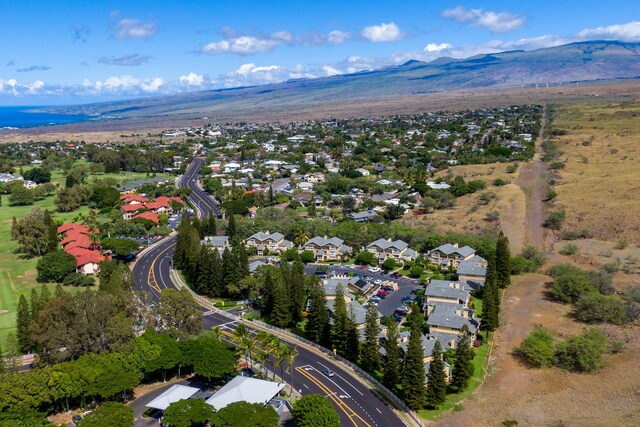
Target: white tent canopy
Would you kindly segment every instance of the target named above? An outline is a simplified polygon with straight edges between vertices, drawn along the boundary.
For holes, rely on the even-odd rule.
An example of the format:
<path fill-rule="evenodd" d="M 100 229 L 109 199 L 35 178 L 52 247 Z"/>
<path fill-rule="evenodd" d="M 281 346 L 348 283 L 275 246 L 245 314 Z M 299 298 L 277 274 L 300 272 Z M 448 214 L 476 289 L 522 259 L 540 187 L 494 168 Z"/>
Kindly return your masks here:
<path fill-rule="evenodd" d="M 189 398 L 201 390 L 197 388 L 177 384 L 172 386 L 145 406 L 152 408 L 164 410 L 172 403 Z"/>
<path fill-rule="evenodd" d="M 284 388 L 284 384 L 247 377 L 237 376 L 209 398 L 205 401 L 217 410 L 221 409 L 232 403 L 243 401 L 250 403 L 258 403 L 266 405 Z"/>

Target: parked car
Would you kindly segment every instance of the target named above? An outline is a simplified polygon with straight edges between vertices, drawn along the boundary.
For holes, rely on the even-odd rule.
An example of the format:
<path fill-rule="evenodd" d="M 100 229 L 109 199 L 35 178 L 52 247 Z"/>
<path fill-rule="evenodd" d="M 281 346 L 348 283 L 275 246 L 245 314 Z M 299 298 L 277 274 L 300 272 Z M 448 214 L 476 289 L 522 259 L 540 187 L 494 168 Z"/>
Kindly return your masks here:
<path fill-rule="evenodd" d="M 415 298 L 410 296 L 405 296 L 407 297 L 403 297 L 401 301 L 404 303 L 411 303 L 415 301 Z"/>
<path fill-rule="evenodd" d="M 332 377 L 336 375 L 335 374 L 332 370 L 327 368 L 322 371 L 323 374 L 328 377 Z"/>
<path fill-rule="evenodd" d="M 72 417 L 72 421 L 74 425 L 76 425 L 82 420 L 82 416 L 78 414 L 74 414 Z"/>
<path fill-rule="evenodd" d="M 360 270 L 364 270 L 368 267 L 365 265 L 361 265 L 360 268 Z"/>
<path fill-rule="evenodd" d="M 378 279 L 374 281 L 374 284 L 379 285 L 381 285 L 383 283 L 382 280 Z"/>
<path fill-rule="evenodd" d="M 379 302 L 381 298 L 382 297 L 380 297 L 376 295 L 375 295 L 370 299 L 376 302 Z"/>
<path fill-rule="evenodd" d="M 398 315 L 394 314 L 393 316 L 396 321 L 397 322 L 401 322 L 403 320 L 403 316 Z"/>
<path fill-rule="evenodd" d="M 394 287 L 387 285 L 383 286 L 382 285 L 381 289 L 388 292 L 391 292 L 395 290 Z"/>
<path fill-rule="evenodd" d="M 386 297 L 387 296 L 391 293 L 390 292 L 383 290 L 379 290 L 377 293 L 377 295 Z"/>
<path fill-rule="evenodd" d="M 369 271 L 373 273 L 376 273 L 380 271 L 381 269 L 378 267 L 371 267 L 373 268 L 369 268 Z"/>

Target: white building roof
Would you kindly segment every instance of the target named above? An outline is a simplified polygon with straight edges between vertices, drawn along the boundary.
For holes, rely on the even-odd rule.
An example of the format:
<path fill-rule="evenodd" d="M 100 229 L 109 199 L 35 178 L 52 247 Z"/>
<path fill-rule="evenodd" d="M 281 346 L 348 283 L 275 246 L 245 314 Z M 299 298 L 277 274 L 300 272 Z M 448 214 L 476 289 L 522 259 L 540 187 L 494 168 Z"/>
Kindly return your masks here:
<path fill-rule="evenodd" d="M 164 410 L 172 403 L 192 397 L 195 394 L 201 390 L 197 388 L 177 384 L 172 386 L 145 406 L 147 407 Z"/>
<path fill-rule="evenodd" d="M 266 405 L 272 399 L 284 388 L 284 384 L 242 376 L 237 376 L 229 382 L 206 401 L 218 411 L 232 403 L 242 401 L 250 403 L 258 403 Z"/>

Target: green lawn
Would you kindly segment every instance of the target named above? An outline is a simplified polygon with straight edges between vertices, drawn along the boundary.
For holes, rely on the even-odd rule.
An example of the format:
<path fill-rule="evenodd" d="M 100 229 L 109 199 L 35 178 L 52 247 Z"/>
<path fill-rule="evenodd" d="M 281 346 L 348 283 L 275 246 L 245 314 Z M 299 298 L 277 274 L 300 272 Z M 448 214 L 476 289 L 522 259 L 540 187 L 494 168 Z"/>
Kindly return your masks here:
<path fill-rule="evenodd" d="M 29 206 L 8 206 L 8 196 L 3 195 L 3 205 L 0 209 L 0 314 L 0 346 L 4 347 L 6 337 L 8 333 L 13 331 L 15 327 L 15 315 L 17 302 L 21 294 L 29 294 L 32 288 L 42 286 L 36 282 L 36 266 L 38 258 L 28 259 L 21 258 L 15 251 L 18 243 L 10 240 L 10 233 L 13 215 L 17 218 L 24 217 L 36 206 L 53 212 L 55 208 L 53 201 L 55 196 L 48 197 Z M 74 212 L 68 213 L 54 213 L 54 219 L 61 222 L 73 220 L 79 213 L 86 214 L 89 209 L 85 206 Z"/>
<path fill-rule="evenodd" d="M 473 360 L 474 372 L 467 389 L 460 393 L 447 395 L 447 401 L 437 409 L 433 410 L 422 410 L 418 411 L 419 416 L 426 420 L 433 420 L 449 410 L 458 410 L 462 408 L 461 401 L 471 396 L 481 383 L 484 371 L 484 364 L 488 354 L 488 350 L 489 346 L 487 341 L 483 341 L 482 345 L 478 348 L 475 348 L 475 356 Z"/>
<path fill-rule="evenodd" d="M 18 218 L 26 216 L 35 206 L 55 213 L 54 196 L 48 197 L 29 206 L 9 206 L 9 195 L 3 195 L 0 210 L 0 347 L 5 347 L 6 336 L 15 329 L 15 322 L 16 306 L 20 295 L 24 294 L 28 297 L 33 287 L 38 288 L 42 286 L 36 282 L 36 265 L 39 258 L 27 259 L 22 258 L 15 252 L 18 243 L 10 240 L 11 223 L 14 216 Z M 105 178 L 109 177 L 118 179 L 120 183 L 146 177 L 146 173 L 125 172 L 116 174 L 103 174 L 91 176 L 86 180 L 90 182 L 97 178 Z M 59 222 L 73 221 L 80 214 L 87 215 L 88 207 L 84 206 L 74 212 L 53 214 L 54 219 Z M 52 182 L 64 185 L 64 177 L 60 169 L 52 172 Z M 170 176 L 165 174 L 158 174 L 158 176 Z M 70 291 L 76 291 L 76 288 L 71 288 Z"/>

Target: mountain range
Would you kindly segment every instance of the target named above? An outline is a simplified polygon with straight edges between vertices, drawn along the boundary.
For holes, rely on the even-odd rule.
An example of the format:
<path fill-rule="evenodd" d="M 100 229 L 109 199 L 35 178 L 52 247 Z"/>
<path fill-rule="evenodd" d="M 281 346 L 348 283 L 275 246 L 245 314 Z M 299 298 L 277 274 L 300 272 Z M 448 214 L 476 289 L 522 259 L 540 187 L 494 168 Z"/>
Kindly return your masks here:
<path fill-rule="evenodd" d="M 541 85 L 559 85 L 566 83 L 639 78 L 640 74 L 640 43 L 630 43 L 617 41 L 586 41 L 528 51 L 513 51 L 478 55 L 464 59 L 456 59 L 444 57 L 428 62 L 412 60 L 398 66 L 390 66 L 376 70 L 312 79 L 299 79 L 266 85 L 202 91 L 157 97 L 50 108 L 45 111 L 63 114 L 85 114 L 98 116 L 103 115 L 123 118 L 174 115 L 208 114 L 214 115 L 232 110 L 243 111 L 277 109 L 298 109 L 302 107 L 335 102 L 380 99 L 450 91 L 496 87 L 523 87 Z"/>

